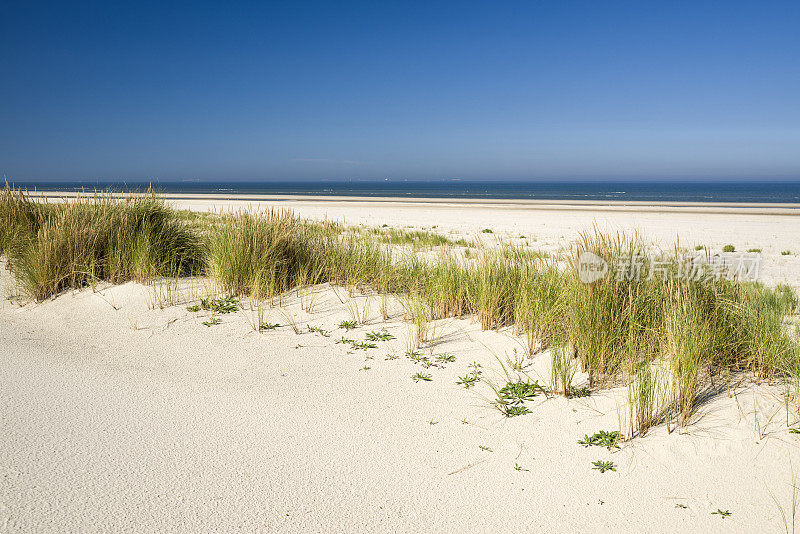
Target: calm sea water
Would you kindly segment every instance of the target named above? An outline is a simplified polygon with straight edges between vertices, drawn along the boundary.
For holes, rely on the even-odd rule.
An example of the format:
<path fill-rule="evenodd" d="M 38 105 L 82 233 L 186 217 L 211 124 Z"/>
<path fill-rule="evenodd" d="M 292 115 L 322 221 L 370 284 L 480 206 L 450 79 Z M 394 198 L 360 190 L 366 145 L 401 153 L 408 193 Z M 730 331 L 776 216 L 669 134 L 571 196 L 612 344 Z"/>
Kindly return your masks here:
<path fill-rule="evenodd" d="M 628 181 L 606 182 L 469 182 L 465 181 L 429 182 L 396 181 L 392 182 L 335 182 L 331 181 L 301 182 L 187 182 L 152 182 L 153 187 L 165 192 L 174 193 L 277 194 L 334 196 L 338 195 L 453 198 L 541 199 L 546 200 L 609 200 L 686 202 L 785 202 L 800 203 L 800 181 L 790 182 L 634 182 Z M 17 182 L 17 186 L 50 190 L 75 191 L 111 188 L 117 190 L 145 189 L 150 185 L 146 182 L 87 182 L 41 183 Z"/>

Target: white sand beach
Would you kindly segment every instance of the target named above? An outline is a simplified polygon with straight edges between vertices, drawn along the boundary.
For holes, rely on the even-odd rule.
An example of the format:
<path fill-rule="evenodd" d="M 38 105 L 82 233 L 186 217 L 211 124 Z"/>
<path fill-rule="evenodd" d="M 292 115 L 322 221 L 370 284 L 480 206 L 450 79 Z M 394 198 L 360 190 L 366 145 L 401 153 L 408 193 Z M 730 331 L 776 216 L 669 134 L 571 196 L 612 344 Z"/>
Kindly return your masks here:
<path fill-rule="evenodd" d="M 384 322 L 375 298 L 324 285 L 315 288 L 311 313 L 294 292 L 266 314 L 277 329 L 256 333 L 248 303 L 213 327 L 203 325 L 209 314 L 185 309 L 208 289 L 203 280 L 184 280 L 178 285 L 129 283 L 70 292 L 37 304 L 20 299 L 10 272 L 0 267 L 0 500 L 0 530 L 8 532 L 498 532 L 502 531 L 775 532 L 792 531 L 793 478 L 800 473 L 800 439 L 786 429 L 798 423 L 786 409 L 780 384 L 735 382 L 708 394 L 691 426 L 680 432 L 663 425 L 612 450 L 578 445 L 585 434 L 626 428 L 626 389 L 599 390 L 584 398 L 537 396 L 525 417 L 506 418 L 488 404 L 493 392 L 486 382 L 467 389 L 456 383 L 477 361 L 487 382 L 504 383 L 503 370 L 523 349 L 511 330 L 483 331 L 474 319 L 447 319 L 434 322 L 436 342 L 424 354 L 454 356 L 456 360 L 425 369 L 404 356 L 410 329 L 397 302 Z M 200 211 L 287 208 L 306 218 L 336 220 L 347 224 L 431 229 L 454 238 L 505 240 L 556 254 L 595 223 L 603 231 L 639 231 L 644 239 L 663 247 L 704 245 L 716 251 L 731 243 L 739 250 L 762 249 L 764 283 L 800 286 L 800 214 L 790 207 L 621 206 L 308 199 L 188 199 L 171 199 L 173 206 Z M 395 337 L 363 351 L 336 342 L 341 336 L 362 340 L 367 332 L 384 329 Z M 549 384 L 549 355 L 546 351 L 524 362 L 523 375 Z M 366 323 L 349 332 L 337 327 L 356 308 L 367 315 Z M 612 460 L 617 470 L 600 473 L 591 462 Z M 411 375 L 425 371 L 432 380 L 415 382 Z M 328 337 L 307 330 L 309 324 L 331 333 Z"/>

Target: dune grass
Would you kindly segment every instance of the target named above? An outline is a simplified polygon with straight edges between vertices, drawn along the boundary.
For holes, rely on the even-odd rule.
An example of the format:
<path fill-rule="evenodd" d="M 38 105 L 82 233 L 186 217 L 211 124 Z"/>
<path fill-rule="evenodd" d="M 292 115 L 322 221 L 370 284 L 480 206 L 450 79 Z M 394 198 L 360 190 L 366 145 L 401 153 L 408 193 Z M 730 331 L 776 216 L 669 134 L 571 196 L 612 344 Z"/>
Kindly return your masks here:
<path fill-rule="evenodd" d="M 786 285 L 771 289 L 759 284 L 706 276 L 694 279 L 682 276 L 686 266 L 676 250 L 659 266 L 644 258 L 647 248 L 637 236 L 603 235 L 595 230 L 579 236 L 566 261 L 556 261 L 529 249 L 501 244 L 480 246 L 467 256 L 461 244 L 420 234 L 353 231 L 333 223 L 303 221 L 289 212 L 239 213 L 186 219 L 151 194 L 118 200 L 102 194 L 63 204 L 43 204 L 6 187 L 0 195 L 0 249 L 30 297 L 40 299 L 99 280 L 121 281 L 167 275 L 208 274 L 227 295 L 266 301 L 325 282 L 348 289 L 357 312 L 353 322 L 362 322 L 372 297 L 379 293 L 382 317 L 389 318 L 388 295 L 403 301 L 413 334 L 412 351 L 432 341 L 431 321 L 449 317 L 475 316 L 484 329 L 510 328 L 526 340 L 529 355 L 550 347 L 553 354 L 552 390 L 571 397 L 575 372 L 586 371 L 592 389 L 623 383 L 629 389 L 631 434 L 642 434 L 658 423 L 690 424 L 702 390 L 712 377 L 745 371 L 761 379 L 783 378 L 794 384 L 791 395 L 794 408 L 800 409 L 796 386 L 800 383 L 800 358 L 795 337 L 784 319 L 798 310 L 797 296 Z M 615 276 L 612 270 L 592 284 L 580 281 L 577 264 L 586 251 L 613 265 L 626 264 L 632 276 Z M 353 297 L 366 292 L 363 311 Z"/>
<path fill-rule="evenodd" d="M 133 279 L 144 280 L 157 276 L 173 276 L 190 274 L 202 268 L 203 257 L 200 236 L 189 229 L 157 195 L 151 193 L 119 199 L 103 192 L 68 203 L 50 204 L 31 201 L 21 192 L 6 187 L 0 193 L 0 246 L 24 290 L 33 298 L 42 299 L 66 289 L 83 287 L 101 280 L 117 283 Z"/>

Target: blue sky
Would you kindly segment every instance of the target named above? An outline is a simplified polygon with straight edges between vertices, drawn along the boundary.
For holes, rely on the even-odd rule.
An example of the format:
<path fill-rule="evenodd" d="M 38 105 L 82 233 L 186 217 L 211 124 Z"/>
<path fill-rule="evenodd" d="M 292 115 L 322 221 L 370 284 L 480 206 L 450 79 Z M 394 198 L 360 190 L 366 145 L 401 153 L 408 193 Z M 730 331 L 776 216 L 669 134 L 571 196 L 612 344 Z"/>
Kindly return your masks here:
<path fill-rule="evenodd" d="M 707 178 L 726 179 L 800 178 L 800 2 L 371 2 L 360 3 L 44 2 L 4 2 L 0 8 L 0 171 L 19 181 L 103 179 L 303 180 L 357 178 L 514 180 Z"/>

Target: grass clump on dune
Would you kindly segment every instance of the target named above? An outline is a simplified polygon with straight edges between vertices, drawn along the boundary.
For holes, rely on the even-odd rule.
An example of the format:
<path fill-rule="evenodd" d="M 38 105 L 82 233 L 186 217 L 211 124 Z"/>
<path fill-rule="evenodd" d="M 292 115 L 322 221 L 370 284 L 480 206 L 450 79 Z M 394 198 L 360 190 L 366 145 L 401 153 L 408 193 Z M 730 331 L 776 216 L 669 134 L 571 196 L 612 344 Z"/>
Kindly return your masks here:
<path fill-rule="evenodd" d="M 219 284 L 223 290 L 232 294 L 247 295 L 255 294 L 272 296 L 286 291 L 299 284 L 313 284 L 322 281 L 320 270 L 322 253 L 324 249 L 321 232 L 317 227 L 304 223 L 288 212 L 271 211 L 261 216 L 248 213 L 224 215 L 208 236 L 208 264 L 209 272 Z"/>
<path fill-rule="evenodd" d="M 32 298 L 41 299 L 54 295 L 65 289 L 82 287 L 102 280 L 118 283 L 133 279 L 144 280 L 155 276 L 191 274 L 202 268 L 202 249 L 199 236 L 187 228 L 161 198 L 151 193 L 118 199 L 109 194 L 100 193 L 68 203 L 48 204 L 32 201 L 22 193 L 6 186 L 0 194 L 0 243 L 13 271 L 24 289 Z"/>
<path fill-rule="evenodd" d="M 676 254 L 664 256 L 658 265 L 645 258 L 645 247 L 636 237 L 606 236 L 596 233 L 583 235 L 575 247 L 572 263 L 574 274 L 578 256 L 586 250 L 602 258 L 610 265 L 620 264 L 641 270 L 640 276 L 616 276 L 611 273 L 590 284 L 581 283 L 575 275 L 569 276 L 565 335 L 561 343 L 570 347 L 581 368 L 589 374 L 591 385 L 607 383 L 621 377 L 628 386 L 632 410 L 632 431 L 641 433 L 661 421 L 675 421 L 680 427 L 688 424 L 695 409 L 700 391 L 706 379 L 715 375 L 746 371 L 763 378 L 792 375 L 792 366 L 799 358 L 797 344 L 784 324 L 784 317 L 797 309 L 797 298 L 786 286 L 770 289 L 760 284 L 712 276 L 701 269 L 698 276 L 685 276 L 690 265 Z M 657 276 L 648 276 L 655 268 Z"/>

